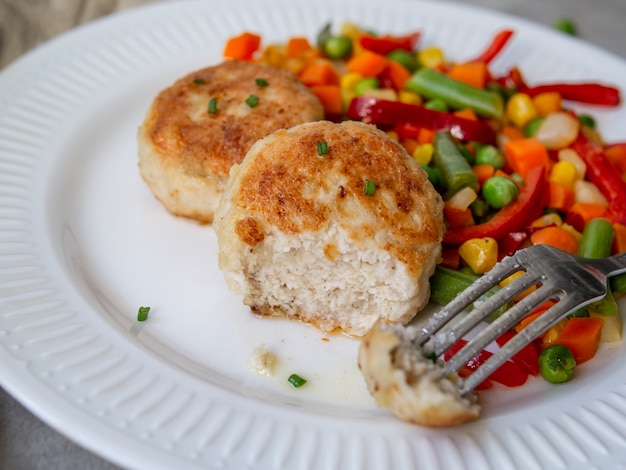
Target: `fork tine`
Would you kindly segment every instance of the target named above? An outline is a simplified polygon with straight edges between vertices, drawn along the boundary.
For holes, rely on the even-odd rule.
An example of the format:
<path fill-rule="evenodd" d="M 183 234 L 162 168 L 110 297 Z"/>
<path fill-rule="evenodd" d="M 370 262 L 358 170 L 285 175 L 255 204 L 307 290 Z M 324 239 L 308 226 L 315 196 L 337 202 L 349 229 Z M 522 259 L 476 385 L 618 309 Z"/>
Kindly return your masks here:
<path fill-rule="evenodd" d="M 420 329 L 420 335 L 415 343 L 421 346 L 458 314 L 474 302 L 500 282 L 522 268 L 510 258 L 508 257 L 502 260 L 488 273 L 478 279 L 443 308 L 434 314 L 430 320 Z"/>
<path fill-rule="evenodd" d="M 491 314 L 510 302 L 521 293 L 540 282 L 541 278 L 539 274 L 525 273 L 484 301 L 476 302 L 472 311 L 462 317 L 448 328 L 444 330 L 445 325 L 442 325 L 423 345 L 426 352 L 432 352 L 437 356 L 450 347 L 459 339 Z M 493 287 L 494 279 L 488 279 L 490 287 Z M 547 295 L 544 290 L 543 294 Z M 526 305 L 528 301 L 527 302 L 521 305 Z M 505 275 L 504 278 L 509 277 Z"/>
<path fill-rule="evenodd" d="M 466 394 L 470 392 L 505 362 L 521 349 L 532 341 L 540 334 L 548 329 L 571 312 L 581 307 L 594 301 L 593 299 L 581 304 L 581 300 L 579 297 L 566 295 L 559 300 L 556 304 L 547 310 L 537 319 L 533 321 L 508 342 L 504 345 L 460 384 L 460 389 L 462 394 Z"/>
<path fill-rule="evenodd" d="M 461 349 L 445 364 L 444 368 L 449 372 L 459 371 L 468 361 L 503 333 L 511 328 L 532 311 L 546 301 L 552 299 L 556 299 L 564 293 L 559 289 L 554 289 L 548 286 L 542 286 L 525 297 L 517 303 L 486 327 Z"/>

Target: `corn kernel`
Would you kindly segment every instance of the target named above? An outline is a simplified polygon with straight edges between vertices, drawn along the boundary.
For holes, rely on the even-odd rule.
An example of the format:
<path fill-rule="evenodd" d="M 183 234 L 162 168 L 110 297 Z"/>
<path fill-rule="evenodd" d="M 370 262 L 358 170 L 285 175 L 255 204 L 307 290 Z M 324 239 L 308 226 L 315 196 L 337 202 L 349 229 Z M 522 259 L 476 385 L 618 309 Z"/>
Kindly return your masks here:
<path fill-rule="evenodd" d="M 517 271 L 499 283 L 500 287 L 505 287 L 515 280 L 524 275 L 525 275 L 524 271 Z M 516 296 L 514 300 L 517 302 L 536 290 L 536 286 L 532 286 L 527 289 Z"/>
<path fill-rule="evenodd" d="M 547 330 L 544 334 L 542 338 L 542 343 L 544 347 L 550 346 L 550 345 L 554 344 L 563 328 L 564 328 L 568 320 L 567 318 L 563 318 L 558 322 Z"/>
<path fill-rule="evenodd" d="M 429 165 L 432 159 L 434 151 L 434 146 L 429 143 L 425 143 L 427 144 L 418 145 L 412 155 L 415 160 L 419 163 L 423 165 Z"/>
<path fill-rule="evenodd" d="M 584 179 L 586 172 L 586 164 L 578 154 L 577 152 L 569 148 L 559 150 L 557 155 L 558 161 L 566 161 L 572 163 L 576 167 L 577 171 L 577 179 Z"/>
<path fill-rule="evenodd" d="M 404 90 L 398 92 L 398 100 L 404 103 L 410 104 L 421 105 L 423 102 L 421 96 L 415 93 Z"/>
<path fill-rule="evenodd" d="M 397 132 L 392 130 L 388 130 L 390 131 L 386 131 L 387 136 L 396 141 L 399 141 L 399 136 Z"/>
<path fill-rule="evenodd" d="M 573 189 L 574 184 L 578 178 L 578 171 L 576 167 L 573 163 L 566 161 L 559 161 L 554 164 L 550 172 L 549 179 L 550 182 L 558 183 Z"/>
<path fill-rule="evenodd" d="M 468 266 L 477 274 L 482 274 L 492 269 L 496 265 L 498 254 L 498 246 L 496 240 L 490 237 L 476 238 L 465 241 L 459 248 L 459 255 Z"/>
<path fill-rule="evenodd" d="M 568 232 L 580 243 L 580 242 L 582 238 L 582 233 L 575 229 L 572 225 L 565 223 L 563 223 L 560 227 Z"/>
<path fill-rule="evenodd" d="M 354 89 L 354 86 L 364 78 L 361 74 L 354 72 L 349 72 L 341 76 L 340 81 L 340 85 L 341 89 L 350 91 Z"/>
<path fill-rule="evenodd" d="M 537 227 L 545 227 L 553 225 L 560 226 L 564 223 L 560 215 L 556 213 L 548 213 L 541 216 L 532 222 L 530 226 Z"/>
<path fill-rule="evenodd" d="M 541 93 L 532 98 L 532 100 L 540 116 L 546 116 L 551 113 L 561 111 L 562 109 L 562 99 L 560 94 L 556 92 L 544 92 L 546 93 Z"/>
<path fill-rule="evenodd" d="M 418 52 L 418 60 L 422 66 L 430 68 L 435 68 L 444 65 L 445 59 L 443 51 L 439 48 L 435 47 L 429 47 L 425 48 Z"/>
<path fill-rule="evenodd" d="M 531 120 L 538 116 L 537 110 L 530 96 L 523 93 L 516 93 L 507 101 L 506 110 L 506 115 L 509 121 L 513 123 L 517 127 L 521 129 L 525 127 Z"/>

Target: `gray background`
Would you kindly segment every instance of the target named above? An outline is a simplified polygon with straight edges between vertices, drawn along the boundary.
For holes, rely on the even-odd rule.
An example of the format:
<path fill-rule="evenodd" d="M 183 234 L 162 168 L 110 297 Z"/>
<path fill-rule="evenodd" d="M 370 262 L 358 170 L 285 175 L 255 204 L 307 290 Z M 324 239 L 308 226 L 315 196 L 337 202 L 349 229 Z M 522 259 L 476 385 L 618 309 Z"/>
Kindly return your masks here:
<path fill-rule="evenodd" d="M 66 470 L 79 469 L 109 470 L 118 468 L 90 452 L 81 448 L 42 422 L 0 388 L 0 469 L 11 470 L 62 469 Z M 5 67 L 22 54 L 51 38 L 77 25 L 114 12 L 153 1 L 149 0 L 0 0 L 0 69 Z M 626 0 L 474 0 L 463 2 L 459 2 L 492 8 L 548 25 L 563 16 L 575 20 L 580 37 L 626 58 Z"/>

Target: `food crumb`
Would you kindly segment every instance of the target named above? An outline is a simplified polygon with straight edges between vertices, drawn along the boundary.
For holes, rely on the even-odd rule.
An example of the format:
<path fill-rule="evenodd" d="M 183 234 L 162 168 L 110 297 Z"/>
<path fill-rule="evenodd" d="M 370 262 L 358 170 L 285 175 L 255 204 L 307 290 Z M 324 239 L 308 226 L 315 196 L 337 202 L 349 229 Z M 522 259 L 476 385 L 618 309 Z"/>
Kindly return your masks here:
<path fill-rule="evenodd" d="M 265 344 L 262 343 L 255 347 L 252 351 L 247 360 L 247 365 L 250 370 L 261 375 L 269 376 L 273 376 L 273 368 L 276 357 L 266 349 Z"/>

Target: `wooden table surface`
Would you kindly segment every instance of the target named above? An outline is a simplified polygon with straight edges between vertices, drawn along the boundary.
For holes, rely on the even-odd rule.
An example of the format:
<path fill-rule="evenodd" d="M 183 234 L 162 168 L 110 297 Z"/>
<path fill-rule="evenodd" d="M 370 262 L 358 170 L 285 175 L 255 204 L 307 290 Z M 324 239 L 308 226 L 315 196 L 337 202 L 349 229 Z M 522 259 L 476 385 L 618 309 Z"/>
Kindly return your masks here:
<path fill-rule="evenodd" d="M 0 0 L 0 70 L 25 53 L 40 44 L 76 26 L 114 12 L 148 3 L 155 0 Z M 77 469 L 112 470 L 118 467 L 78 446 L 43 423 L 0 388 L 0 468 L 9 470 L 60 469 L 68 470 Z M 581 36 L 587 40 L 624 57 L 626 53 L 626 0 L 472 0 L 466 2 L 499 10 L 541 23 L 548 24 L 561 17 L 575 18 Z"/>

